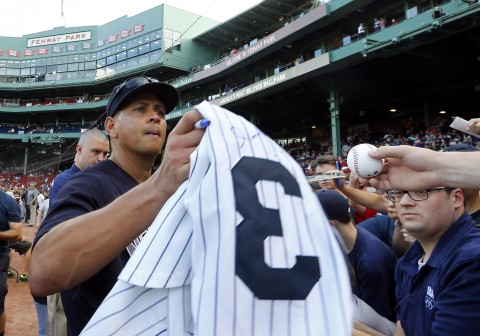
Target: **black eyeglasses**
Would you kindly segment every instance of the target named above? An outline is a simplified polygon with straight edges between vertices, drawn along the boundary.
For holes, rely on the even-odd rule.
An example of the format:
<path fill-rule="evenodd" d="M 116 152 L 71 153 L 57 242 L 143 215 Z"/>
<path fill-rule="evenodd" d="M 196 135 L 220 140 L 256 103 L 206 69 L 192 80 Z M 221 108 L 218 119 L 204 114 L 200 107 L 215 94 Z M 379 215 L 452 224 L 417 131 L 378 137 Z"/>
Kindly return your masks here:
<path fill-rule="evenodd" d="M 109 101 L 113 103 L 114 100 L 118 95 L 121 90 L 126 87 L 130 89 L 138 87 L 148 83 L 156 82 L 160 82 L 156 78 L 148 77 L 136 77 L 128 79 L 115 87 L 114 90 L 110 96 Z"/>
<path fill-rule="evenodd" d="M 433 191 L 446 190 L 453 190 L 453 188 L 445 187 L 435 187 L 437 188 L 426 189 L 428 190 L 416 191 L 407 191 L 391 190 L 387 191 L 387 193 L 388 199 L 394 202 L 400 202 L 406 192 L 410 198 L 415 201 L 422 201 L 428 199 L 429 193 Z"/>

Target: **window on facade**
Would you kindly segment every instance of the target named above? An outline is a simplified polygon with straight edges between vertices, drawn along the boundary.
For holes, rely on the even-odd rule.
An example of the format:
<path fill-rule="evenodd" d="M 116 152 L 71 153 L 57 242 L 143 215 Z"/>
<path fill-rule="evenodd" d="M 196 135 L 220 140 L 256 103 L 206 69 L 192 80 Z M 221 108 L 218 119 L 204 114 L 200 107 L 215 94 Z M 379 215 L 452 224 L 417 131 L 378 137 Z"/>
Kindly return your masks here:
<path fill-rule="evenodd" d="M 104 58 L 97 60 L 97 69 L 100 68 L 105 67 L 106 63 L 106 59 Z"/>
<path fill-rule="evenodd" d="M 115 65 L 110 65 L 106 67 L 106 74 L 114 73 L 115 71 Z"/>
<path fill-rule="evenodd" d="M 180 50 L 180 40 L 181 34 L 178 32 L 169 29 L 165 29 L 164 32 L 164 48 L 167 52 L 171 52 L 171 48 L 175 48 L 175 50 Z"/>
<path fill-rule="evenodd" d="M 117 62 L 119 62 L 125 60 L 127 57 L 127 52 L 125 51 L 123 51 L 117 54 Z"/>
<path fill-rule="evenodd" d="M 68 71 L 77 71 L 78 69 L 78 63 L 70 63 L 72 64 L 68 64 Z"/>
<path fill-rule="evenodd" d="M 117 72 L 119 70 L 125 69 L 126 67 L 126 61 L 121 61 L 116 64 L 116 68 Z"/>
<path fill-rule="evenodd" d="M 136 56 L 137 56 L 138 52 L 138 49 L 136 48 L 131 48 L 133 49 L 129 49 L 127 53 L 127 57 L 130 58 Z"/>
<path fill-rule="evenodd" d="M 20 74 L 20 69 L 8 68 L 7 67 L 6 74 L 8 76 L 19 76 Z"/>
<path fill-rule="evenodd" d="M 95 78 L 96 74 L 96 70 L 87 70 L 89 71 L 85 71 L 85 78 Z"/>
<path fill-rule="evenodd" d="M 60 64 L 58 65 L 57 66 L 57 73 L 60 72 L 66 72 L 67 70 L 67 64 Z"/>
<path fill-rule="evenodd" d="M 135 57 L 127 59 L 127 67 L 132 67 L 137 65 L 138 63 L 137 57 Z"/>
<path fill-rule="evenodd" d="M 45 74 L 46 72 L 46 66 L 42 66 L 38 67 L 38 65 L 35 69 L 35 74 Z"/>
<path fill-rule="evenodd" d="M 48 65 L 46 68 L 46 73 L 52 73 L 56 72 L 57 66 L 55 65 Z"/>
<path fill-rule="evenodd" d="M 97 69 L 96 72 L 96 76 L 100 76 L 105 75 L 105 68 L 100 68 L 102 69 Z"/>
<path fill-rule="evenodd" d="M 75 72 L 69 72 L 65 75 L 67 75 L 67 79 L 71 80 L 74 79 L 78 79 L 78 72 L 74 71 Z"/>
<path fill-rule="evenodd" d="M 149 52 L 150 50 L 150 44 L 148 43 L 143 45 L 142 45 L 138 47 L 138 54 L 141 55 Z"/>
<path fill-rule="evenodd" d="M 88 61 L 90 62 L 85 62 L 85 70 L 95 70 L 96 68 L 96 62 L 94 61 Z"/>
<path fill-rule="evenodd" d="M 116 55 L 111 55 L 113 56 L 108 56 L 107 59 L 106 64 L 109 65 L 116 63 Z"/>
<path fill-rule="evenodd" d="M 159 40 L 151 42 L 150 47 L 151 51 L 161 49 L 161 40 Z"/>
<path fill-rule="evenodd" d="M 158 61 L 162 55 L 162 54 L 161 50 L 157 50 L 150 53 L 150 60 L 151 58 L 152 62 L 154 62 Z"/>
<path fill-rule="evenodd" d="M 145 63 L 149 61 L 149 54 L 145 54 L 138 57 L 138 63 L 140 64 Z"/>
<path fill-rule="evenodd" d="M 21 64 L 20 65 L 20 61 L 7 61 L 7 68 L 19 69 Z"/>

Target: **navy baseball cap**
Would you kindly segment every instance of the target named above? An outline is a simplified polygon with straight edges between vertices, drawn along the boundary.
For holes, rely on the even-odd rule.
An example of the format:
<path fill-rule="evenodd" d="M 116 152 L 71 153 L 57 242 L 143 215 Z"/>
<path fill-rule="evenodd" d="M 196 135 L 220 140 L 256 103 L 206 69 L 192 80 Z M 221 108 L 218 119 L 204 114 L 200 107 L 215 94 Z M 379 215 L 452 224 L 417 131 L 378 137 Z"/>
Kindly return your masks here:
<path fill-rule="evenodd" d="M 108 101 L 106 109 L 107 111 L 107 116 L 113 116 L 118 111 L 121 106 L 127 102 L 134 96 L 144 93 L 150 93 L 157 96 L 162 101 L 166 108 L 166 114 L 172 111 L 178 103 L 179 95 L 178 91 L 172 86 L 168 84 L 160 82 L 156 79 L 151 77 L 133 77 L 114 87 Z"/>
<path fill-rule="evenodd" d="M 329 220 L 336 220 L 348 218 L 350 214 L 349 209 L 348 199 L 341 194 L 337 191 L 329 189 L 316 190 L 316 194 L 324 211 L 326 215 Z"/>

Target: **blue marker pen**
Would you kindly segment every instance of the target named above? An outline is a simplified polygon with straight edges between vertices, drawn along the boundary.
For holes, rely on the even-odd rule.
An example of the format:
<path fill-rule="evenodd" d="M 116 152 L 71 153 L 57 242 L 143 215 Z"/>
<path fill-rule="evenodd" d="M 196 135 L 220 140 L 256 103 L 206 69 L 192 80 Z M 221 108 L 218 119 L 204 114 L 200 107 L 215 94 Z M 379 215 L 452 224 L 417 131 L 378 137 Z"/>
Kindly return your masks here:
<path fill-rule="evenodd" d="M 209 126 L 210 124 L 210 120 L 205 119 L 201 119 L 194 124 L 194 128 L 197 129 L 203 129 Z"/>
<path fill-rule="evenodd" d="M 339 189 L 340 187 L 340 180 L 338 177 L 336 180 L 336 184 Z M 336 161 L 336 169 L 339 170 L 340 170 L 340 165 L 339 161 Z"/>

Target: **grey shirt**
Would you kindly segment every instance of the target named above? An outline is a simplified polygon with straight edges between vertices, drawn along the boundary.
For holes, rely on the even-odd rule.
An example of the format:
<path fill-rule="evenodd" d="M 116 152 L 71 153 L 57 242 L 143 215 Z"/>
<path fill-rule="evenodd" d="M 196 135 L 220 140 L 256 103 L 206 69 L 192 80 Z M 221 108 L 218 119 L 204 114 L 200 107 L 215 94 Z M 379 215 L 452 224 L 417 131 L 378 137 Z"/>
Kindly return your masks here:
<path fill-rule="evenodd" d="M 36 198 L 36 195 L 37 197 L 39 193 L 37 189 L 29 189 L 27 195 L 27 204 L 25 205 L 30 205 L 30 204 L 34 198 Z M 37 204 L 37 203 L 36 199 L 35 201 L 33 204 Z"/>

